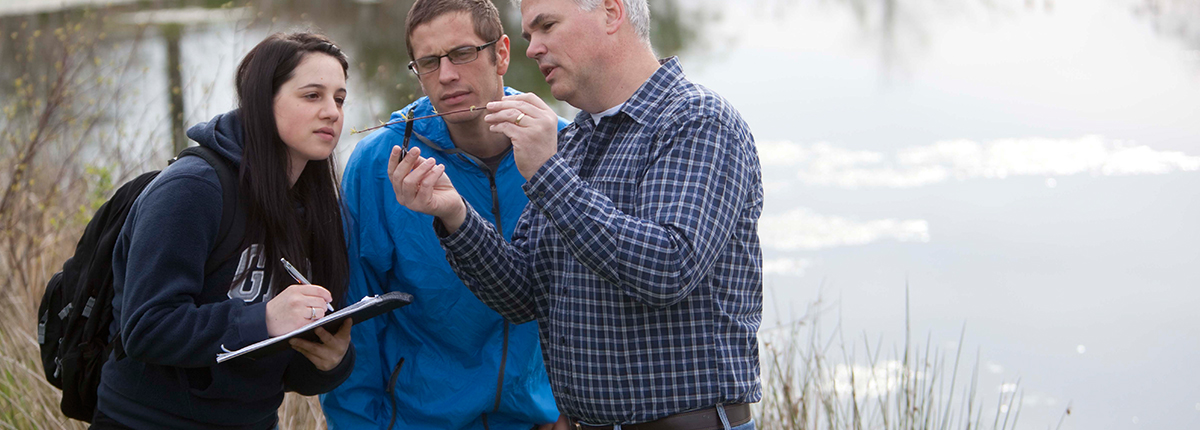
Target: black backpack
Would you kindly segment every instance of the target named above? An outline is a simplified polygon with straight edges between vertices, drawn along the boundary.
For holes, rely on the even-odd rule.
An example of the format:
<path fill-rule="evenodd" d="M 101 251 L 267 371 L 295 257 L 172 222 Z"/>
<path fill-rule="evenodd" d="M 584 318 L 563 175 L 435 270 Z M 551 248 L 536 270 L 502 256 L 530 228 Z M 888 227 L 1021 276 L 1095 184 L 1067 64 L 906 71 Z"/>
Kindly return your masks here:
<path fill-rule="evenodd" d="M 140 193 L 162 171 L 152 171 L 141 175 L 121 186 L 107 202 L 102 205 L 87 225 L 73 256 L 64 263 L 61 271 L 53 275 L 47 286 L 39 307 L 38 338 L 46 378 L 53 385 L 63 390 L 61 410 L 67 417 L 91 422 L 95 410 L 102 366 L 112 355 L 121 360 L 125 355 L 119 337 L 108 333 L 113 320 L 112 303 L 114 295 L 112 261 L 114 246 L 132 205 Z M 219 265 L 237 252 L 244 232 L 244 218 L 237 198 L 238 176 L 232 165 L 212 149 L 201 147 L 189 147 L 179 153 L 170 163 L 188 155 L 201 157 L 217 171 L 223 194 L 223 209 L 218 242 L 206 263 L 205 274 L 212 273 Z"/>

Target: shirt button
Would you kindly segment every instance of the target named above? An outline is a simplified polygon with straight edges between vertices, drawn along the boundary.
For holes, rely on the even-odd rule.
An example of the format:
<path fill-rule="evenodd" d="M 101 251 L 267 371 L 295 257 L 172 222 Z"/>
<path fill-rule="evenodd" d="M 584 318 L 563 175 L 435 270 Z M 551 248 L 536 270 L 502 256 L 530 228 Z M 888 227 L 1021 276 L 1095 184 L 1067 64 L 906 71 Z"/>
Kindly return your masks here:
<path fill-rule="evenodd" d="M 566 336 L 560 336 L 559 341 L 560 339 L 560 345 L 565 346 L 567 345 L 567 339 L 564 337 Z"/>
<path fill-rule="evenodd" d="M 572 228 L 569 228 L 563 232 L 566 237 L 571 237 L 575 235 L 575 230 Z"/>

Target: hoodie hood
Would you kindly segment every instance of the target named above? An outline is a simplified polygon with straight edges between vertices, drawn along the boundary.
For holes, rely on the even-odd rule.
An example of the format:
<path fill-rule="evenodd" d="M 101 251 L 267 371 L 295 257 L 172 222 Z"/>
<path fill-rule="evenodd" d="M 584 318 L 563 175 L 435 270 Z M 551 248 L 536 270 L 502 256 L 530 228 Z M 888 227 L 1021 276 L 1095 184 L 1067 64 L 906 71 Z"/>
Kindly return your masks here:
<path fill-rule="evenodd" d="M 244 143 L 243 145 L 244 132 L 240 117 L 239 110 L 236 109 L 219 115 L 206 122 L 199 123 L 189 128 L 186 133 L 187 137 L 195 141 L 201 146 L 210 148 L 233 163 L 235 167 L 240 165 L 242 158 Z"/>

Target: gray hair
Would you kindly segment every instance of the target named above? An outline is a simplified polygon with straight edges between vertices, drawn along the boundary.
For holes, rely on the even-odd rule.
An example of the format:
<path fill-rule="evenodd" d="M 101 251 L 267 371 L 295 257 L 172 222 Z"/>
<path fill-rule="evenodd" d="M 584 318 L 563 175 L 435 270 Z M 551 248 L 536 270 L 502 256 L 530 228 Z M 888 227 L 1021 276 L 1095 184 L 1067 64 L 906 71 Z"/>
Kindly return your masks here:
<path fill-rule="evenodd" d="M 649 45 L 650 39 L 650 13 L 648 4 L 648 0 L 621 0 L 625 7 L 628 20 L 633 27 L 637 35 L 645 42 Z M 587 11 L 591 11 L 601 6 L 603 0 L 572 0 L 582 10 Z M 510 0 L 513 5 L 519 9 L 521 4 L 521 0 Z"/>

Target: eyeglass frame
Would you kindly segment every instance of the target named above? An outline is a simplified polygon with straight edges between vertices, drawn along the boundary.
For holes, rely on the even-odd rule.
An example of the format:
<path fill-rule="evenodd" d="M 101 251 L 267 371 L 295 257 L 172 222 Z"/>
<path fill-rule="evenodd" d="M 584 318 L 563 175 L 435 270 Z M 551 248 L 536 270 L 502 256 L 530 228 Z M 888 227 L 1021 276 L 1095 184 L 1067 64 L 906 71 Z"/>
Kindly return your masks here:
<path fill-rule="evenodd" d="M 459 63 L 455 62 L 452 58 L 450 60 L 452 64 L 458 65 L 469 64 L 479 58 L 479 52 L 492 46 L 499 42 L 502 38 L 498 38 L 490 42 L 476 46 L 469 45 L 457 47 L 442 55 L 432 55 L 419 58 L 408 63 L 407 68 L 415 74 L 420 76 L 435 72 L 440 69 L 441 59 L 450 57 L 454 52 L 468 48 L 474 48 L 473 52 L 475 55 L 472 59 Z M 417 61 L 431 58 L 437 58 L 437 66 L 431 70 L 422 73 L 417 71 Z"/>

